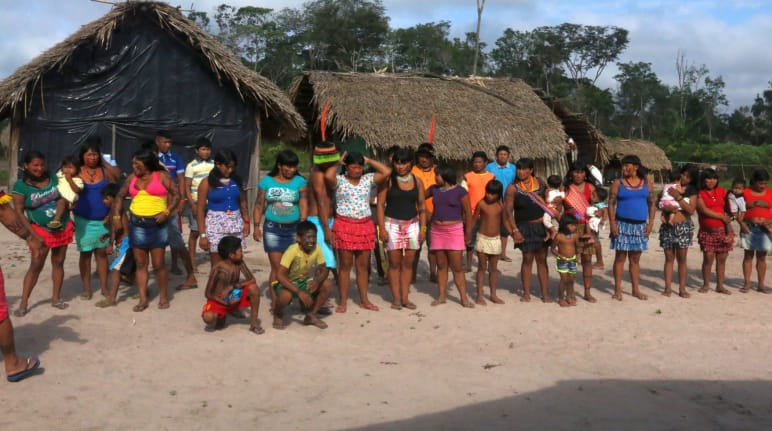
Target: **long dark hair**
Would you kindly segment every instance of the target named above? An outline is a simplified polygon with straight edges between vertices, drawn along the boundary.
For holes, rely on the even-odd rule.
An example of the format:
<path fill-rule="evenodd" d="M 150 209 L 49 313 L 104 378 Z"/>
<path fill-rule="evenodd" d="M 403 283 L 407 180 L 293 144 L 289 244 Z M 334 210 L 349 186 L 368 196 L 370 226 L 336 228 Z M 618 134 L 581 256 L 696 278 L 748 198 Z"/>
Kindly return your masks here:
<path fill-rule="evenodd" d="M 79 166 L 85 166 L 84 156 L 89 150 L 94 151 L 98 153 L 100 157 L 98 159 L 98 166 L 103 167 L 103 161 L 101 155 L 101 137 L 93 135 L 88 137 L 85 142 L 80 149 L 78 158 L 80 162 Z"/>
<path fill-rule="evenodd" d="M 24 155 L 23 160 L 23 164 L 30 164 L 33 160 L 38 159 L 45 161 L 45 157 L 40 151 L 34 150 L 30 150 Z M 25 168 L 23 171 L 23 180 L 37 180 L 48 179 L 50 176 L 50 174 L 46 166 L 46 168 L 40 177 L 33 177 Z"/>
<path fill-rule="evenodd" d="M 686 163 L 680 170 L 680 174 L 685 172 L 689 174 L 690 180 L 690 185 L 696 187 L 699 181 L 699 168 L 695 164 L 691 163 Z"/>
<path fill-rule="evenodd" d="M 392 171 L 390 177 L 391 187 L 398 187 L 397 175 L 398 176 L 396 168 L 394 166 L 395 163 L 413 163 L 415 156 L 412 150 L 409 148 L 398 147 L 392 156 Z"/>
<path fill-rule="evenodd" d="M 160 162 L 155 152 L 149 149 L 141 149 L 134 152 L 132 156 L 133 159 L 136 159 L 142 163 L 150 172 L 163 171 L 167 169 Z"/>
<path fill-rule="evenodd" d="M 565 177 L 564 184 L 567 187 L 573 183 L 573 179 L 572 174 L 575 171 L 583 171 L 585 174 L 585 182 L 591 181 L 592 177 L 590 171 L 585 162 L 577 160 L 572 163 Z"/>
<path fill-rule="evenodd" d="M 283 150 L 277 154 L 275 163 L 273 168 L 267 175 L 273 177 L 279 174 L 280 166 L 284 166 L 297 167 L 299 163 L 299 159 L 297 155 L 294 151 L 290 150 Z"/>
<path fill-rule="evenodd" d="M 645 180 L 647 175 L 649 171 L 642 163 L 639 157 L 636 155 L 629 154 L 631 155 L 626 155 L 621 159 L 620 164 L 622 165 L 627 164 L 631 164 L 639 166 L 637 170 L 637 175 L 640 179 Z"/>
<path fill-rule="evenodd" d="M 701 190 L 705 190 L 707 189 L 706 184 L 706 180 L 711 179 L 718 179 L 718 174 L 715 169 L 711 168 L 707 168 L 702 171 L 702 174 L 700 182 L 700 188 Z"/>
<path fill-rule="evenodd" d="M 237 165 L 237 158 L 234 152 L 229 149 L 222 149 L 217 151 L 213 159 L 215 166 L 210 172 L 208 178 L 209 186 L 213 188 L 221 185 L 220 181 L 223 177 L 218 168 L 217 167 L 218 164 L 228 164 L 233 162 L 235 168 Z M 235 172 L 229 177 L 234 180 L 241 188 L 243 186 L 241 179 Z"/>

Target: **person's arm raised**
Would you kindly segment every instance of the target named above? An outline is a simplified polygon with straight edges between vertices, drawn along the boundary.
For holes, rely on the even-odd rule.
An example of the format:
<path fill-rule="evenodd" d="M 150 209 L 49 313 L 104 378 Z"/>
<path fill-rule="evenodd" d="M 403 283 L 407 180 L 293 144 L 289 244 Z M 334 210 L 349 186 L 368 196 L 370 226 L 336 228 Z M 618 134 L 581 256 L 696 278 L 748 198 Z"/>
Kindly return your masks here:
<path fill-rule="evenodd" d="M 366 157 L 364 157 L 365 163 L 373 167 L 375 171 L 374 177 L 374 181 L 376 185 L 382 185 L 388 178 L 391 174 L 391 168 L 384 164 L 376 160 Z"/>

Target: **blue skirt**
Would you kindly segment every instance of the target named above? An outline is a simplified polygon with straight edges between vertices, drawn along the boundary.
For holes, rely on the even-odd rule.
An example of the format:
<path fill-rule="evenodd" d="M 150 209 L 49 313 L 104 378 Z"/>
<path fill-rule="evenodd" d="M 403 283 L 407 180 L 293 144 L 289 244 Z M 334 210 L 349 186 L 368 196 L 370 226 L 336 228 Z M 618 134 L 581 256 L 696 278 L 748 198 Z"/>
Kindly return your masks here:
<path fill-rule="evenodd" d="M 610 248 L 613 250 L 626 251 L 644 251 L 648 249 L 648 238 L 645 234 L 646 223 L 637 224 L 616 220 L 616 223 L 618 231 L 618 236 L 611 238 Z"/>
<path fill-rule="evenodd" d="M 154 217 L 140 217 L 130 214 L 129 221 L 129 239 L 132 248 L 147 249 L 160 248 L 164 248 L 169 245 L 168 236 L 168 225 L 169 221 L 160 224 L 156 222 Z"/>
<path fill-rule="evenodd" d="M 741 234 L 741 245 L 743 249 L 748 250 L 768 252 L 772 252 L 772 233 L 761 225 L 751 223 L 747 223 L 749 230 L 749 234 Z"/>
<path fill-rule="evenodd" d="M 297 223 L 277 223 L 266 220 L 263 226 L 263 239 L 264 249 L 266 253 L 271 253 L 275 252 L 284 253 L 290 245 L 296 243 L 296 239 Z"/>

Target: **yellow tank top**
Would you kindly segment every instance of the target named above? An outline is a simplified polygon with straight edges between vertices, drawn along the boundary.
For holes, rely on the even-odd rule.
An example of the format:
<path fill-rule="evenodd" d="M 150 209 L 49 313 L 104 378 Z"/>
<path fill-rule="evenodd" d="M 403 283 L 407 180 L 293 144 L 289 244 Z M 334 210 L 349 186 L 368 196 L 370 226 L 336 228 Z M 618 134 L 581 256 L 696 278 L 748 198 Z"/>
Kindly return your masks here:
<path fill-rule="evenodd" d="M 140 217 L 145 217 L 154 216 L 167 210 L 167 201 L 166 196 L 161 197 L 152 195 L 148 193 L 144 190 L 140 190 L 131 200 L 130 209 L 131 213 Z"/>

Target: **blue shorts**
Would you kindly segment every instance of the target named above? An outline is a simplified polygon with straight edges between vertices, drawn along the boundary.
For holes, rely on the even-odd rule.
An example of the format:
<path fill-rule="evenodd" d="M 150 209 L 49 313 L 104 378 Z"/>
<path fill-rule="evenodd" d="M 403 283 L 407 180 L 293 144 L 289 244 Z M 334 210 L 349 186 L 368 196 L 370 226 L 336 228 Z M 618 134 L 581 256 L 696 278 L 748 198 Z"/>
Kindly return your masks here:
<path fill-rule="evenodd" d="M 334 269 L 337 267 L 336 263 L 335 254 L 330 244 L 325 242 L 324 234 L 319 217 L 315 216 L 310 216 L 306 219 L 313 223 L 317 229 L 317 244 L 321 249 L 325 262 L 326 267 L 330 269 Z M 332 229 L 333 218 L 329 218 L 329 228 Z"/>
<path fill-rule="evenodd" d="M 575 255 L 569 259 L 565 259 L 557 258 L 556 261 L 556 269 L 558 273 L 565 274 L 570 274 L 575 275 L 577 272 L 577 260 Z"/>
<path fill-rule="evenodd" d="M 117 248 L 117 255 L 115 259 L 111 262 L 109 266 L 109 270 L 119 269 L 123 263 L 127 255 L 127 254 L 131 253 L 130 242 L 129 238 L 127 236 L 121 243 Z"/>
<path fill-rule="evenodd" d="M 198 204 L 195 202 L 191 202 L 190 205 L 186 205 L 182 215 L 187 218 L 190 231 L 198 232 L 199 230 L 197 222 L 197 218 L 193 216 L 191 206 Z"/>
<path fill-rule="evenodd" d="M 296 243 L 296 237 L 297 223 L 276 223 L 266 220 L 263 225 L 263 242 L 265 253 L 272 253 L 276 252 L 280 253 L 284 253 L 289 246 Z"/>
<path fill-rule="evenodd" d="M 154 217 L 140 217 L 130 214 L 129 219 L 129 240 L 132 247 L 141 249 L 164 248 L 169 244 L 168 235 L 169 229 L 168 227 L 169 221 L 160 224 L 156 223 Z"/>
<path fill-rule="evenodd" d="M 172 250 L 186 250 L 186 246 L 181 234 L 179 223 L 180 222 L 179 217 L 177 213 L 173 213 L 169 215 L 169 219 L 166 224 L 167 224 L 168 234 L 168 243 Z"/>

